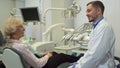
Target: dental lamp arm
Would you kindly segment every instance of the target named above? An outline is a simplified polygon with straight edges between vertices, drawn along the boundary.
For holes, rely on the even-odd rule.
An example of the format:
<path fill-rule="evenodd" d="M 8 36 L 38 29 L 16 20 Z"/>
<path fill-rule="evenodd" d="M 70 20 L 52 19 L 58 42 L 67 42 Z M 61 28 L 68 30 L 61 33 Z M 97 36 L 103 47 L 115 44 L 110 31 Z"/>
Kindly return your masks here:
<path fill-rule="evenodd" d="M 65 32 L 74 32 L 75 30 L 71 28 L 63 28 L 61 29 Z"/>
<path fill-rule="evenodd" d="M 63 11 L 67 9 L 64 8 L 48 8 L 48 10 L 47 8 L 43 14 L 41 23 L 43 24 L 43 31 L 44 33 L 42 34 L 47 34 L 47 32 L 45 32 L 46 28 L 46 16 L 47 12 L 51 10 L 52 12 L 52 10 L 59 11 Z M 53 27 L 55 26 L 51 26 L 51 28 Z M 47 30 L 48 31 L 51 29 Z"/>
<path fill-rule="evenodd" d="M 47 8 L 43 14 L 42 19 L 43 17 L 42 22 L 42 24 L 46 24 L 45 20 L 47 12 L 51 10 L 52 12 L 52 10 L 59 11 L 63 11 L 67 9 L 65 8 L 48 8 L 48 10 Z"/>
<path fill-rule="evenodd" d="M 55 24 L 49 27 L 45 32 L 43 32 L 43 35 L 45 37 L 45 40 L 47 40 L 48 35 L 55 28 L 59 26 L 61 26 L 61 27 L 64 26 L 64 23 L 58 23 L 58 24 Z M 46 36 L 46 37 L 45 36 Z"/>

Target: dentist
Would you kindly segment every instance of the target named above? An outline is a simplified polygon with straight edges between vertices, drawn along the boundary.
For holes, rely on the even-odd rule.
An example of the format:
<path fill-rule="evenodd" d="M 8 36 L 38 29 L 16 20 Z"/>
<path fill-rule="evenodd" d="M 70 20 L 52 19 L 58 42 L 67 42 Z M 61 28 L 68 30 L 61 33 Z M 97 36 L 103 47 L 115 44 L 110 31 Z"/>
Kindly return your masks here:
<path fill-rule="evenodd" d="M 104 10 L 104 6 L 102 2 L 100 1 L 91 1 L 93 2 L 89 2 L 87 5 L 86 15 L 88 18 L 89 22 L 92 22 L 93 28 L 93 30 L 91 34 L 90 40 L 88 44 L 88 49 L 87 51 L 82 58 L 81 58 L 75 63 L 71 66 L 68 68 L 115 68 L 114 59 L 114 51 L 115 45 L 114 47 L 115 41 L 115 36 L 113 30 L 110 25 L 110 24 L 106 22 L 103 16 Z"/>

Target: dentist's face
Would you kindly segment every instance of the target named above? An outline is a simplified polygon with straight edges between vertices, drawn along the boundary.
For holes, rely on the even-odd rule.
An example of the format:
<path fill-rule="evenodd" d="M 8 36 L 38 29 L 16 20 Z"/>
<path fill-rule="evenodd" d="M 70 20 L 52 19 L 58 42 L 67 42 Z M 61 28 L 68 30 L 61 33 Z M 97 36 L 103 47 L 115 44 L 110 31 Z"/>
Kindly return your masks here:
<path fill-rule="evenodd" d="M 92 6 L 94 5 L 90 4 L 87 6 L 86 15 L 88 18 L 89 22 L 94 22 L 98 17 L 98 13 L 97 8 L 96 8 Z"/>

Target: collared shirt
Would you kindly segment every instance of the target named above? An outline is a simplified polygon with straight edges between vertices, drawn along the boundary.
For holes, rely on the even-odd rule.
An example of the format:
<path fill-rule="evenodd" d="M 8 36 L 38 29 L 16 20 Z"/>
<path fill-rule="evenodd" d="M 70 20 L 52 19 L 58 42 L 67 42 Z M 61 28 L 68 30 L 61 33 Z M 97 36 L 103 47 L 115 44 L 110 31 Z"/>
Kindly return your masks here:
<path fill-rule="evenodd" d="M 105 17 L 102 16 L 100 17 L 92 24 L 93 26 L 94 29 L 100 21 Z"/>
<path fill-rule="evenodd" d="M 46 55 L 45 56 L 41 58 L 37 58 L 31 51 L 27 43 L 23 43 L 23 42 L 19 40 L 15 40 L 12 39 L 8 40 L 8 46 L 10 46 L 14 48 L 20 52 L 23 57 L 23 58 L 27 63 L 29 68 L 29 66 L 31 66 L 35 68 L 42 68 L 47 62 L 49 57 Z"/>

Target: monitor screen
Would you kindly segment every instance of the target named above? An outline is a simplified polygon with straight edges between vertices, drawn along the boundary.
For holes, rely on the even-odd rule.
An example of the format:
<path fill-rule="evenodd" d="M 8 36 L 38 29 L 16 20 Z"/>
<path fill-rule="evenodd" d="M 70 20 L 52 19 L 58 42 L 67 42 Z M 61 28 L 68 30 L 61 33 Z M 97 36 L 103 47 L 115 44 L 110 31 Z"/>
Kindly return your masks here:
<path fill-rule="evenodd" d="M 38 9 L 37 7 L 31 7 L 27 8 L 20 8 L 20 9 L 24 22 L 33 21 L 40 21 Z"/>

